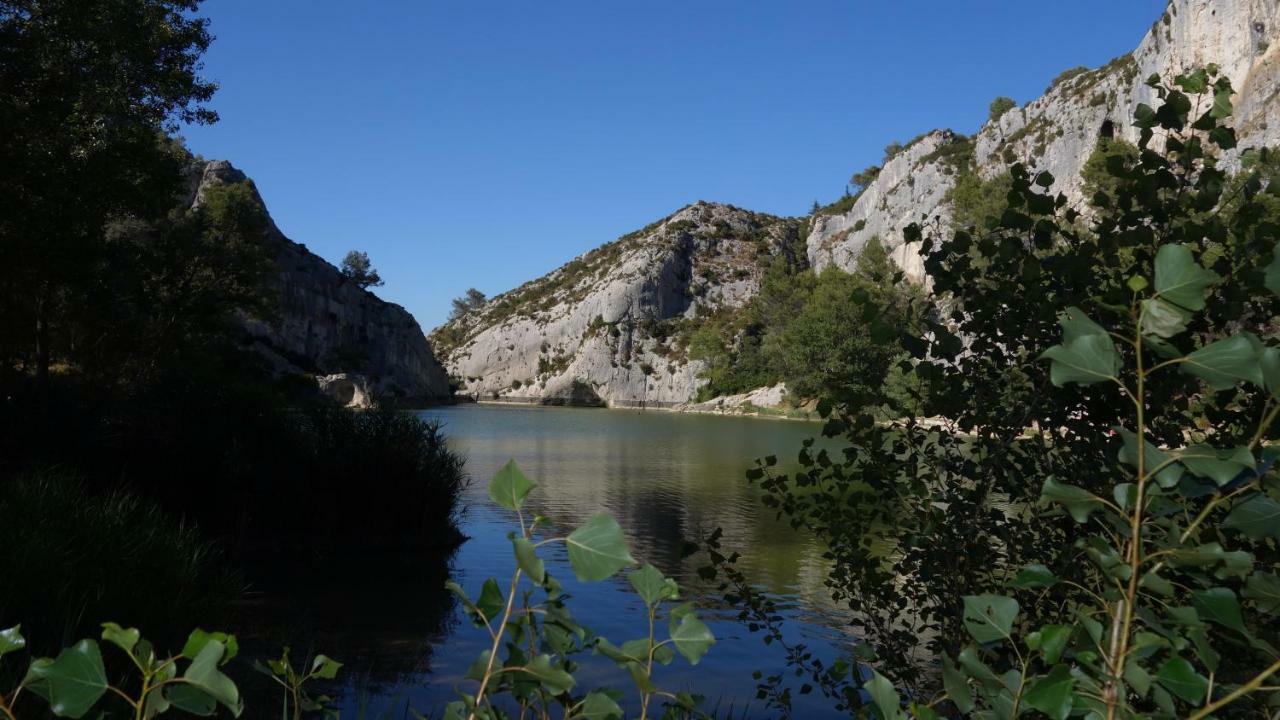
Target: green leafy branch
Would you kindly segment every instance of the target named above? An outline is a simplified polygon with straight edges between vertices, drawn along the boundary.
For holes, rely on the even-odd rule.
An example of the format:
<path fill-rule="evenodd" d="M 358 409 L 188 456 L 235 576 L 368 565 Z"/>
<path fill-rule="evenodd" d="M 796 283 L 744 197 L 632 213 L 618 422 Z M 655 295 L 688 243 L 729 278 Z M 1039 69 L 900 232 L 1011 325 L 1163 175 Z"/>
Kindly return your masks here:
<path fill-rule="evenodd" d="M 656 665 L 669 665 L 678 653 L 695 665 L 716 640 L 689 603 L 669 610 L 666 639 L 659 639 L 656 628 L 663 604 L 679 599 L 679 585 L 648 563 L 628 574 L 628 581 L 647 607 L 647 636 L 616 645 L 592 633 L 575 619 L 566 604 L 567 597 L 537 551 L 544 546 L 563 543 L 576 579 L 586 582 L 603 581 L 636 562 L 628 550 L 620 525 L 608 515 L 597 515 L 566 536 L 539 537 L 540 530 L 551 524 L 542 516 L 526 517 L 523 504 L 536 485 L 511 460 L 495 475 L 488 486 L 491 500 L 515 514 L 521 531 L 510 535 L 515 566 L 505 592 L 493 577 L 485 581 L 474 599 L 453 581 L 446 585 L 458 597 L 474 623 L 488 633 L 491 645 L 477 659 L 466 676 L 478 684 L 473 692 L 459 692 L 460 698 L 446 706 L 446 719 L 487 720 L 504 716 L 495 697 L 507 694 L 522 716 L 529 714 L 548 719 L 554 707 L 559 707 L 564 718 L 621 719 L 620 692 L 600 689 L 576 695 L 575 655 L 588 649 L 611 660 L 628 672 L 640 695 L 641 719 L 648 718 L 654 698 L 662 698 L 689 713 L 696 712 L 698 698 L 662 689 L 654 680 Z"/>

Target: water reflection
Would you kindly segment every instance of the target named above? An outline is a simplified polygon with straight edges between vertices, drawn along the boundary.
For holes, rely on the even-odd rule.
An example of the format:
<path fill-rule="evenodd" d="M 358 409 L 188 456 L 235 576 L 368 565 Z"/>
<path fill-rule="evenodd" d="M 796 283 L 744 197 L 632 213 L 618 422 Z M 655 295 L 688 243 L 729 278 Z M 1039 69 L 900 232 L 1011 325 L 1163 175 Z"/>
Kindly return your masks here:
<path fill-rule="evenodd" d="M 697 691 L 724 706 L 752 704 L 755 692 L 752 670 L 780 670 L 782 655 L 738 624 L 734 609 L 720 607 L 715 585 L 697 576 L 698 559 L 681 560 L 682 545 L 723 527 L 723 547 L 744 554 L 740 566 L 752 580 L 778 598 L 787 634 L 827 657 L 851 644 L 844 615 L 829 605 L 822 583 L 826 569 L 819 544 L 774 519 L 759 503 L 759 492 L 743 479 L 754 458 L 777 454 L 782 461 L 794 458 L 804 439 L 818 434 L 818 426 L 805 423 L 608 410 L 524 407 L 460 406 L 423 411 L 421 415 L 442 421 L 454 446 L 466 456 L 473 484 L 466 494 L 462 529 L 471 539 L 458 550 L 451 563 L 452 577 L 474 595 L 487 577 L 509 577 L 514 562 L 506 535 L 517 528 L 511 517 L 487 499 L 487 479 L 511 457 L 541 486 L 529 497 L 528 506 L 566 532 L 600 511 L 614 515 L 625 529 L 635 557 L 652 563 L 680 581 L 686 597 L 704 605 L 719 642 L 694 673 L 679 663 L 663 670 L 658 679 L 669 689 Z M 341 690 L 344 717 L 364 703 L 373 709 L 406 703 L 420 710 L 436 709 L 452 698 L 470 662 L 486 647 L 488 636 L 462 619 L 459 611 L 426 587 L 437 579 L 418 571 L 372 575 L 366 565 L 354 563 L 309 600 L 311 628 L 322 628 L 313 645 L 361 670 L 373 669 L 370 682 L 350 677 Z M 596 631 L 618 642 L 638 636 L 644 608 L 622 578 L 591 584 L 574 583 L 561 547 L 552 546 L 547 569 L 565 584 L 575 614 Z M 631 688 L 630 679 L 610 664 L 591 657 L 583 659 L 583 683 Z M 819 718 L 827 715 L 823 702 L 800 696 L 796 716 Z"/>

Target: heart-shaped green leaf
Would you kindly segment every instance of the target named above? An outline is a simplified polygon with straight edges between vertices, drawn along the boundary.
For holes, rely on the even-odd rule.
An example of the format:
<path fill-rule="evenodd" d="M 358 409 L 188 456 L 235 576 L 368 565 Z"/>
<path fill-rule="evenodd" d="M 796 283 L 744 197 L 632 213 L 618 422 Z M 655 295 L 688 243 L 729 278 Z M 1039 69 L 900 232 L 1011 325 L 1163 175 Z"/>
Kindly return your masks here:
<path fill-rule="evenodd" d="M 1237 501 L 1221 524 L 1223 528 L 1238 531 L 1255 540 L 1261 540 L 1267 537 L 1273 537 L 1280 541 L 1280 503 L 1263 493 L 1255 493 Z"/>
<path fill-rule="evenodd" d="M 26 642 L 20 631 L 21 625 L 16 626 L 0 631 L 0 657 L 3 657 L 5 654 L 19 650 L 26 646 Z"/>
<path fill-rule="evenodd" d="M 47 700 L 54 715 L 60 717 L 79 718 L 84 716 L 107 691 L 108 685 L 99 646 L 93 640 L 82 640 L 75 645 L 62 650 L 55 660 L 41 659 L 32 663 L 23 684 Z"/>
<path fill-rule="evenodd" d="M 1078 307 L 1072 306 L 1067 308 L 1059 314 L 1058 320 L 1063 332 L 1063 344 L 1069 344 L 1081 337 L 1092 335 L 1107 335 L 1106 330 L 1091 319 Z"/>
<path fill-rule="evenodd" d="M 1074 629 L 1071 625 L 1048 625 L 1040 629 L 1040 642 L 1039 649 L 1046 663 L 1053 664 L 1058 662 L 1064 651 Z"/>
<path fill-rule="evenodd" d="M 1058 580 L 1046 566 L 1039 564 L 1032 564 L 1022 568 L 1008 584 L 1011 588 L 1022 589 L 1035 589 L 1052 587 Z"/>
<path fill-rule="evenodd" d="M 715 638 L 709 627 L 690 612 L 679 615 L 679 620 L 671 631 L 671 638 L 677 651 L 687 659 L 692 665 L 696 665 L 715 642 Z"/>
<path fill-rule="evenodd" d="M 1126 664 L 1123 674 L 1124 680 L 1142 697 L 1146 697 L 1150 691 L 1152 680 L 1149 674 L 1137 660 L 1131 659 Z"/>
<path fill-rule="evenodd" d="M 342 664 L 323 654 L 319 654 L 313 659 L 312 663 L 311 674 L 318 678 L 331 680 L 336 678 Z"/>
<path fill-rule="evenodd" d="M 217 701 L 210 695 L 194 685 L 182 683 L 165 686 L 163 696 L 165 701 L 182 711 L 201 717 L 207 717 L 215 714 L 217 707 Z M 160 696 L 161 692 L 155 692 L 152 696 Z"/>
<path fill-rule="evenodd" d="M 1245 627 L 1238 600 L 1234 592 L 1224 587 L 1215 587 L 1193 593 L 1192 602 L 1200 618 L 1209 621 L 1238 632 L 1243 635 L 1250 635 Z"/>
<path fill-rule="evenodd" d="M 1175 656 L 1164 663 L 1157 672 L 1156 678 L 1159 684 L 1183 700 L 1194 705 L 1200 705 L 1208 688 L 1208 681 L 1196 672 L 1194 668 L 1187 660 Z"/>
<path fill-rule="evenodd" d="M 524 666 L 524 671 L 533 677 L 553 695 L 560 695 L 572 689 L 576 683 L 575 679 L 567 672 L 553 663 L 552 659 L 549 655 L 543 654 L 536 657 Z"/>
<path fill-rule="evenodd" d="M 496 580 L 490 577 L 483 583 L 480 595 L 474 605 L 485 620 L 492 621 L 504 608 L 506 599 Z"/>
<path fill-rule="evenodd" d="M 624 567 L 636 563 L 629 552 L 621 528 L 613 518 L 604 513 L 592 518 L 566 538 L 568 556 L 576 577 L 583 581 L 597 581 L 610 577 Z"/>
<path fill-rule="evenodd" d="M 102 623 L 102 640 L 109 642 L 121 648 L 127 653 L 132 654 L 134 648 L 141 638 L 140 631 L 134 627 L 126 629 L 114 622 Z"/>
<path fill-rule="evenodd" d="M 678 587 L 674 580 L 665 577 L 657 568 L 650 564 L 646 564 L 640 568 L 628 574 L 628 578 L 632 586 L 647 606 L 651 607 L 665 600 L 677 599 L 678 593 Z"/>
<path fill-rule="evenodd" d="M 509 460 L 494 476 L 489 483 L 489 494 L 491 499 L 499 505 L 509 510 L 515 511 L 521 508 L 527 495 L 537 485 L 526 477 L 513 460 Z"/>
<path fill-rule="evenodd" d="M 1278 243 L 1273 253 L 1273 258 L 1266 268 L 1264 280 L 1265 287 L 1275 294 L 1280 295 L 1280 243 Z"/>
<path fill-rule="evenodd" d="M 1071 712 L 1075 679 L 1067 665 L 1055 665 L 1048 674 L 1035 680 L 1025 694 L 1024 699 L 1029 706 L 1040 711 L 1054 720 L 1065 720 Z"/>
<path fill-rule="evenodd" d="M 1249 575 L 1242 595 L 1247 599 L 1255 603 L 1259 612 L 1271 614 L 1280 609 L 1280 577 L 1272 573 L 1259 571 Z"/>
<path fill-rule="evenodd" d="M 964 675 L 956 664 L 951 661 L 949 657 L 944 657 L 942 667 L 942 676 L 944 688 L 949 697 L 961 713 L 967 714 L 974 708 L 973 691 Z"/>
<path fill-rule="evenodd" d="M 1157 468 L 1161 468 L 1155 475 L 1158 484 L 1163 488 L 1170 488 L 1175 486 L 1183 473 L 1183 467 L 1175 462 L 1171 462 L 1172 457 L 1159 448 L 1149 440 L 1144 440 L 1144 470 L 1149 473 Z M 1118 456 L 1119 461 L 1136 469 L 1138 465 L 1138 443 L 1136 434 L 1120 426 L 1112 428 L 1121 436 L 1123 444 Z"/>
<path fill-rule="evenodd" d="M 604 693 L 599 691 L 590 692 L 583 700 L 577 712 L 573 717 L 585 720 L 621 720 L 624 714 L 618 703 Z"/>
<path fill-rule="evenodd" d="M 1121 366 L 1121 359 L 1110 337 L 1105 335 L 1089 334 L 1077 338 L 1069 343 L 1051 347 L 1040 356 L 1051 361 L 1050 378 L 1054 385 L 1060 387 L 1072 382 L 1084 385 L 1116 380 Z"/>
<path fill-rule="evenodd" d="M 1063 506 L 1076 522 L 1082 523 L 1087 522 L 1090 514 L 1104 506 L 1104 500 L 1081 488 L 1059 482 L 1053 478 L 1047 478 L 1044 484 L 1041 496 L 1041 502 L 1055 503 Z"/>
<path fill-rule="evenodd" d="M 1157 252 L 1155 263 L 1155 290 L 1160 297 L 1187 310 L 1197 311 L 1204 309 L 1204 300 L 1207 288 L 1219 279 L 1218 275 L 1198 264 L 1187 247 L 1182 245 L 1169 244 L 1161 247 Z"/>
<path fill-rule="evenodd" d="M 641 663 L 646 662 L 649 642 L 647 638 L 643 640 L 626 642 L 620 647 L 613 644 L 606 639 L 600 637 L 595 646 L 596 652 L 607 657 L 622 667 L 630 663 Z"/>
<path fill-rule="evenodd" d="M 1142 302 L 1142 323 L 1141 327 L 1143 335 L 1151 335 L 1161 338 L 1171 338 L 1185 331 L 1190 317 L 1190 312 L 1161 298 L 1150 298 Z"/>
<path fill-rule="evenodd" d="M 237 717 L 241 714 L 244 706 L 238 690 L 233 681 L 217 669 L 226 654 L 227 648 L 223 643 L 215 639 L 207 642 L 184 672 L 182 678 L 185 682 L 199 689 L 213 698 Z"/>
<path fill-rule="evenodd" d="M 1010 639 L 1013 625 L 1019 611 L 1019 604 L 1012 598 L 989 594 L 963 597 L 964 613 L 964 623 L 970 634 L 978 643 L 985 643 Z"/>
<path fill-rule="evenodd" d="M 195 659 L 210 641 L 216 641 L 222 644 L 225 650 L 220 664 L 224 665 L 238 654 L 238 641 L 234 635 L 219 631 L 207 632 L 201 629 L 196 629 L 189 635 L 182 652 L 182 656 L 188 659 Z"/>
<path fill-rule="evenodd" d="M 1250 450 L 1245 447 L 1221 450 L 1205 445 L 1194 445 L 1179 452 L 1179 459 L 1188 471 L 1198 476 L 1211 478 L 1219 487 L 1225 485 L 1242 472 L 1254 470 L 1256 462 Z"/>
<path fill-rule="evenodd" d="M 883 720 L 894 720 L 903 716 L 901 705 L 901 698 L 893 686 L 892 682 L 876 671 L 872 669 L 872 677 L 864 683 L 864 688 L 878 709 Z"/>
<path fill-rule="evenodd" d="M 1214 342 L 1185 356 L 1180 366 L 1183 372 L 1205 379 L 1215 390 L 1228 390 L 1243 380 L 1261 387 L 1266 385 L 1261 371 L 1262 347 L 1256 339 L 1244 333 Z"/>
<path fill-rule="evenodd" d="M 536 549 L 532 542 L 522 537 L 517 536 L 512 539 L 514 553 L 518 567 L 536 583 L 541 584 L 545 578 L 545 563 L 537 554 Z"/>

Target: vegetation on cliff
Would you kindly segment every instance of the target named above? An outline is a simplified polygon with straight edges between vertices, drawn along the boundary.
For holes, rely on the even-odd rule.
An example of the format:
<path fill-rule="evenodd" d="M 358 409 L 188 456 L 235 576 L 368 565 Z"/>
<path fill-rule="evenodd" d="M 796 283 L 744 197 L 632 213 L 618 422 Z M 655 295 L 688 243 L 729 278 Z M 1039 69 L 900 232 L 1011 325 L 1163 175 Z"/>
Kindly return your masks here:
<path fill-rule="evenodd" d="M 713 317 L 690 334 L 689 355 L 708 364 L 703 376 L 709 381 L 700 389 L 700 399 L 745 392 L 785 381 L 795 403 L 823 397 L 851 405 L 869 400 L 890 373 L 892 362 L 903 352 L 889 343 L 875 341 L 893 335 L 893 327 L 924 311 L 924 293 L 904 280 L 877 237 L 867 243 L 852 274 L 830 265 L 817 274 L 804 263 L 790 262 L 782 255 L 766 269 L 759 291 L 745 307 Z M 893 309 L 890 315 L 870 317 L 863 310 L 868 299 Z"/>
<path fill-rule="evenodd" d="M 866 410 L 830 405 L 826 434 L 846 442 L 842 453 L 803 448 L 799 474 L 778 474 L 770 457 L 754 473 L 771 508 L 826 540 L 835 566 L 827 582 L 833 598 L 856 611 L 856 631 L 867 641 L 856 657 L 831 666 L 798 649 L 791 669 L 850 716 L 913 717 L 1016 715 L 1034 710 L 1052 717 L 1201 717 L 1262 712 L 1273 701 L 1280 623 L 1276 597 L 1278 480 L 1273 466 L 1278 396 L 1272 325 L 1280 310 L 1280 163 L 1269 150 L 1245 150 L 1238 175 L 1229 178 L 1219 161 L 1234 148 L 1229 83 L 1211 68 L 1152 84 L 1163 104 L 1138 108 L 1139 150 L 1103 144 L 1093 206 L 1086 217 L 1053 191 L 1054 177 L 1013 166 L 1002 210 L 945 238 L 927 237 L 919 226 L 907 229 L 908 239 L 923 241 L 933 289 L 951 310 L 945 318 L 922 317 L 897 338 L 916 360 L 908 370 L 928 391 L 926 412 L 948 418 L 944 424 L 922 422 L 918 414 L 884 424 Z M 728 596 L 777 641 L 767 599 L 751 594 L 718 542 L 709 542 L 713 573 L 725 579 Z M 760 695 L 785 714 L 791 694 L 786 672 L 762 676 Z"/>

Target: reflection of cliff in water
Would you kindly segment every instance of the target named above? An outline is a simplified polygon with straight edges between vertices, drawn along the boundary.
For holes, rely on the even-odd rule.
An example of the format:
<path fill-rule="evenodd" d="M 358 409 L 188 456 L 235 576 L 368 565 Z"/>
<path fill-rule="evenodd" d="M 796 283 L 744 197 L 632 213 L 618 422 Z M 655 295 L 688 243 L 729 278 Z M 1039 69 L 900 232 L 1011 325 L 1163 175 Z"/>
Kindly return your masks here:
<path fill-rule="evenodd" d="M 233 619 L 246 661 L 276 659 L 285 646 L 296 669 L 321 652 L 344 663 L 339 686 L 322 689 L 330 695 L 386 694 L 430 672 L 434 646 L 453 629 L 455 598 L 443 587 L 450 574 L 453 552 L 425 552 L 411 556 L 351 552 L 342 556 L 292 562 L 270 561 L 250 568 L 251 584 Z M 279 689 L 263 676 L 238 678 L 255 713 L 279 707 Z"/>
<path fill-rule="evenodd" d="M 762 505 L 760 490 L 744 478 L 756 458 L 776 454 L 782 467 L 792 465 L 804 440 L 821 434 L 817 424 L 618 410 L 585 410 L 467 407 L 436 413 L 467 458 L 475 496 L 468 502 L 481 502 L 486 479 L 511 457 L 541 486 L 528 499 L 532 512 L 546 516 L 564 528 L 576 527 L 597 512 L 608 512 L 618 519 L 626 532 L 634 555 L 659 567 L 695 595 L 712 596 L 718 584 L 700 579 L 695 570 L 706 558 L 681 559 L 684 542 L 696 542 L 722 527 L 725 553 L 742 552 L 741 568 L 760 587 L 779 596 L 803 596 L 807 604 L 832 609 L 824 583 L 828 567 L 821 544 L 807 533 L 796 531 Z"/>

